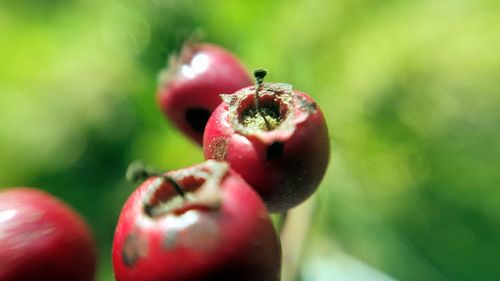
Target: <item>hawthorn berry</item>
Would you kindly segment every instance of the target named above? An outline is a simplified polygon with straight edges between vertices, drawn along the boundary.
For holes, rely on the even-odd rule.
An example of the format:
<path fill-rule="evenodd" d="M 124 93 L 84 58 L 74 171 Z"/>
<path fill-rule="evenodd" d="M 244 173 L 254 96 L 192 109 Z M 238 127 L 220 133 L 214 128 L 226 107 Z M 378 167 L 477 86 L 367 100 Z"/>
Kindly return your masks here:
<path fill-rule="evenodd" d="M 0 281 L 89 281 L 94 279 L 96 260 L 96 254 L 95 245 L 87 226 L 79 215 L 67 205 L 47 193 L 40 190 L 29 188 L 11 188 L 0 191 Z"/>
<path fill-rule="evenodd" d="M 280 83 L 262 83 L 263 79 L 266 74 L 265 70 L 257 70 L 255 74 L 257 81 L 256 85 L 244 88 L 231 95 L 222 95 L 223 102 L 219 105 L 210 118 L 206 126 L 203 145 L 205 158 L 228 162 L 233 170 L 242 176 L 260 195 L 271 212 L 284 212 L 302 202 L 316 190 L 324 174 L 329 161 L 329 140 L 326 122 L 318 105 L 305 93 L 292 89 L 291 85 Z"/>
<path fill-rule="evenodd" d="M 182 50 L 180 56 L 171 58 L 168 68 L 161 73 L 157 96 L 159 105 L 166 116 L 179 129 L 185 134 L 201 145 L 205 126 L 208 119 L 213 111 L 221 101 L 219 95 L 225 93 L 232 93 L 244 87 L 252 85 L 252 81 L 245 69 L 235 56 L 225 49 L 212 44 L 186 44 Z"/>
<path fill-rule="evenodd" d="M 278 281 L 280 277 L 281 253 L 280 246 L 263 202 L 251 187 L 238 175 L 230 170 L 226 163 L 210 160 L 204 163 L 187 168 L 150 177 L 137 188 L 126 202 L 120 215 L 115 233 L 112 252 L 113 267 L 117 281 L 186 281 L 217 280 Z M 151 173 L 138 169 L 132 177 L 152 175 Z"/>

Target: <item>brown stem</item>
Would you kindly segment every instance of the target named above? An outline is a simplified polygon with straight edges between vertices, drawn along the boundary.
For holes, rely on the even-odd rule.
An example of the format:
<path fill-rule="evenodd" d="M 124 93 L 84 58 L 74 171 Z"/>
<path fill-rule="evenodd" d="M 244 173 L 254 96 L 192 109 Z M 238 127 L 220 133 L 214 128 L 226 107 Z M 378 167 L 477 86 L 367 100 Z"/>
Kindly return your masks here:
<path fill-rule="evenodd" d="M 131 163 L 127 169 L 126 174 L 126 178 L 131 182 L 136 182 L 143 181 L 149 177 L 156 176 L 162 179 L 162 180 L 171 184 L 176 192 L 182 197 L 185 198 L 185 192 L 181 185 L 171 177 L 165 175 L 161 173 L 154 171 L 141 162 L 137 161 Z"/>
<path fill-rule="evenodd" d="M 254 71 L 254 77 L 256 78 L 256 82 L 255 89 L 256 89 L 255 96 L 255 105 L 256 111 L 260 114 L 264 121 L 268 130 L 271 130 L 271 127 L 269 123 L 261 109 L 259 105 L 259 99 L 260 99 L 259 95 L 259 91 L 261 90 L 264 79 L 268 72 L 264 69 L 260 68 Z"/>

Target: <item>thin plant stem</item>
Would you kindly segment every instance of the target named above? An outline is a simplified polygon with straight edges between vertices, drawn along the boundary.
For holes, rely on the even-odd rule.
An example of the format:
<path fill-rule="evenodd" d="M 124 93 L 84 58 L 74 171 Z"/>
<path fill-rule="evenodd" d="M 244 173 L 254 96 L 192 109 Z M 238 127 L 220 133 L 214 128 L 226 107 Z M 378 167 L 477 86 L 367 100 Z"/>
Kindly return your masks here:
<path fill-rule="evenodd" d="M 178 195 L 184 198 L 185 196 L 185 192 L 182 186 L 175 180 L 171 177 L 163 174 L 159 172 L 154 171 L 149 167 L 139 161 L 136 161 L 131 163 L 127 169 L 126 173 L 126 177 L 129 181 L 133 182 L 137 182 L 142 181 L 150 177 L 155 176 L 161 178 L 165 182 L 170 183 Z"/>
<path fill-rule="evenodd" d="M 297 207 L 289 211 L 284 220 L 283 225 L 280 231 L 280 235 L 282 246 L 282 253 L 283 257 L 282 262 L 282 281 L 296 281 L 300 271 L 300 264 L 302 260 L 304 246 L 310 227 L 315 204 L 315 196 L 313 196 Z"/>
<path fill-rule="evenodd" d="M 264 69 L 260 68 L 254 71 L 254 76 L 256 80 L 255 91 L 255 105 L 256 111 L 260 114 L 264 121 L 266 125 L 267 130 L 271 130 L 271 126 L 266 118 L 259 105 L 259 100 L 260 98 L 259 93 L 262 87 L 263 82 L 266 75 L 267 75 L 267 71 Z"/>

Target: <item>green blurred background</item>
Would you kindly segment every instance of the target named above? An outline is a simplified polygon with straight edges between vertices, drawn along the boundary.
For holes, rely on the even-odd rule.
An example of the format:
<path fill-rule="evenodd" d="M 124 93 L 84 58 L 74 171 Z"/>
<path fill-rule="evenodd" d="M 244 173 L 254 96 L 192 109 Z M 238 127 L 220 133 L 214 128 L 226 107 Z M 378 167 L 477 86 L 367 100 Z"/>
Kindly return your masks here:
<path fill-rule="evenodd" d="M 267 81 L 288 82 L 313 96 L 321 106 L 329 126 L 332 150 L 331 163 L 318 195 L 312 230 L 307 240 L 302 280 L 334 280 L 329 271 L 343 265 L 335 260 L 340 252 L 375 271 L 349 280 L 375 280 L 376 271 L 382 271 L 399 280 L 499 280 L 500 269 L 500 2 L 496 0 L 386 1 L 371 0 L 163 1 L 32 0 L 28 1 L 1 1 L 0 6 L 0 186 L 35 186 L 50 191 L 73 206 L 89 221 L 100 247 L 99 280 L 113 280 L 110 259 L 110 248 L 115 224 L 123 202 L 135 187 L 122 177 L 129 162 L 137 158 L 165 169 L 180 168 L 203 161 L 201 150 L 181 135 L 163 118 L 156 104 L 155 93 L 158 71 L 165 66 L 167 58 L 195 30 L 202 31 L 206 41 L 217 43 L 233 51 L 250 70 L 262 66 L 271 71 Z"/>

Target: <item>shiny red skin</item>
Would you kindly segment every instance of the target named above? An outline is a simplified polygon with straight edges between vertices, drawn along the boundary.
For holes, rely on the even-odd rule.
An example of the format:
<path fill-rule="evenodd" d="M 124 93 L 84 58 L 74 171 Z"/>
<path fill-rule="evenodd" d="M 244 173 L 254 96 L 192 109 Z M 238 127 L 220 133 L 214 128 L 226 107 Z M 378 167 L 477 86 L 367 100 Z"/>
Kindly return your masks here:
<path fill-rule="evenodd" d="M 0 281 L 87 281 L 94 280 L 96 261 L 96 254 L 95 245 L 87 226 L 80 216 L 67 205 L 47 193 L 40 190 L 28 188 L 11 188 L 0 191 Z"/>
<path fill-rule="evenodd" d="M 165 115 L 176 127 L 200 145 L 202 144 L 204 125 L 213 111 L 221 102 L 220 94 L 234 92 L 253 83 L 246 70 L 236 57 L 226 50 L 213 44 L 195 44 L 185 46 L 178 58 L 172 59 L 167 70 L 163 71 L 157 94 L 158 102 Z M 204 109 L 205 115 L 193 117 L 198 125 L 196 130 L 188 121 L 187 115 L 188 109 Z"/>
<path fill-rule="evenodd" d="M 230 118 L 228 103 L 224 102 L 216 109 L 207 123 L 204 138 L 204 150 L 205 158 L 228 162 L 233 170 L 241 175 L 260 195 L 271 212 L 284 212 L 302 202 L 314 193 L 321 181 L 328 165 L 330 152 L 327 125 L 319 106 L 306 94 L 293 89 L 293 95 L 300 96 L 299 100 L 307 101 L 313 110 L 308 115 L 297 101 L 293 106 L 296 116 L 291 122 L 296 124 L 293 133 L 277 130 L 267 131 L 261 130 L 251 133 L 242 133 L 235 130 Z M 280 155 L 272 159 L 267 156 L 269 147 L 276 142 L 283 143 L 283 149 Z M 248 87 L 239 91 L 233 95 L 249 95 L 255 97 L 255 87 Z M 275 83 L 265 83 L 269 85 L 279 85 Z"/>
<path fill-rule="evenodd" d="M 179 214 L 172 211 L 155 218 L 148 216 L 144 211 L 144 201 L 157 178 L 151 178 L 143 183 L 129 198 L 121 213 L 115 233 L 112 256 L 116 281 L 194 281 L 209 280 L 280 281 L 281 252 L 280 246 L 263 202 L 241 177 L 232 172 L 228 172 L 217 186 L 221 196 L 221 204 L 219 209 L 205 208 L 201 205 Z M 191 170 L 187 169 L 166 173 L 168 175 L 192 175 Z M 168 196 L 175 196 L 170 186 L 164 193 Z M 181 184 L 183 179 L 176 178 Z M 207 163 L 195 166 L 199 167 Z"/>

